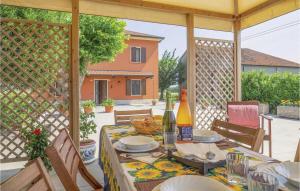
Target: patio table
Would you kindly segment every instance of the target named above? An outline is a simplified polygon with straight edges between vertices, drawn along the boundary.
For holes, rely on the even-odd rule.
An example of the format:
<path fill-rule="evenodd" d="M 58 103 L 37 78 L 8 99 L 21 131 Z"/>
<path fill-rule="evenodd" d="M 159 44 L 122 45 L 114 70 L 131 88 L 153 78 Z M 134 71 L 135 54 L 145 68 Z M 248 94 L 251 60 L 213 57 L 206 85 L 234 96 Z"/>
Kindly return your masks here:
<path fill-rule="evenodd" d="M 168 178 L 181 175 L 195 175 L 199 174 L 197 169 L 187 166 L 166 157 L 162 157 L 151 164 L 120 156 L 121 152 L 114 149 L 113 144 L 121 138 L 131 135 L 139 135 L 132 126 L 118 125 L 107 125 L 102 127 L 99 144 L 100 151 L 99 152 L 99 163 L 104 173 L 104 190 L 117 191 L 151 191 L 156 186 Z M 240 190 L 247 190 L 247 186 L 237 185 L 230 185 L 227 181 L 225 167 L 217 167 L 208 172 L 207 176 L 223 183 L 235 191 Z M 226 141 L 222 141 L 216 144 L 221 149 L 225 149 L 229 151 L 236 151 L 245 152 L 258 160 L 270 160 L 270 158 L 246 149 L 240 147 L 236 144 Z M 154 135 L 153 138 L 158 141 L 162 141 L 162 135 Z M 161 147 L 156 150 L 161 150 Z"/>

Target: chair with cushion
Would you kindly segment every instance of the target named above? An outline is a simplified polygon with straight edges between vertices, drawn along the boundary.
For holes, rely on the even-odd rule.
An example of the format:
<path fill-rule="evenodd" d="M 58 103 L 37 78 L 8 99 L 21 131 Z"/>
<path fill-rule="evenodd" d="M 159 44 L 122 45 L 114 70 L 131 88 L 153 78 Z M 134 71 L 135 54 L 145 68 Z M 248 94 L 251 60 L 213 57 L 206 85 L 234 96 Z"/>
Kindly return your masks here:
<path fill-rule="evenodd" d="M 294 160 L 296 162 L 300 162 L 300 139 L 299 139 L 297 148 Z"/>
<path fill-rule="evenodd" d="M 76 183 L 77 173 L 79 172 L 81 175 L 93 189 L 100 191 L 102 190 L 101 184 L 89 173 L 84 164 L 71 138 L 66 129 L 63 129 L 53 142 L 52 145 L 46 148 L 46 152 L 50 160 L 52 165 L 56 172 L 64 187 L 68 191 L 79 191 L 79 188 Z"/>
<path fill-rule="evenodd" d="M 212 130 L 217 132 L 219 134 L 231 140 L 232 140 L 242 146 L 250 149 L 256 152 L 258 152 L 262 144 L 264 136 L 264 130 L 260 128 L 251 128 L 239 125 L 233 124 L 228 122 L 215 119 L 212 124 Z"/>
<path fill-rule="evenodd" d="M 239 125 L 244 126 L 255 129 L 260 128 L 264 129 L 264 123 L 266 119 L 268 123 L 268 126 L 266 133 L 267 132 L 264 137 L 264 140 L 269 142 L 269 156 L 272 157 L 272 133 L 271 122 L 274 118 L 266 116 L 265 115 L 259 114 L 259 102 L 257 101 L 240 101 L 238 102 L 228 102 L 227 105 L 227 112 L 228 122 Z M 264 152 L 264 146 L 262 143 L 262 152 Z"/>
<path fill-rule="evenodd" d="M 50 177 L 41 159 L 37 158 L 38 159 L 33 160 L 22 170 L 19 173 L 12 177 L 7 180 L 1 184 L 0 189 L 2 191 L 19 191 L 23 190 L 38 191 L 53 191 L 54 187 Z"/>
<path fill-rule="evenodd" d="M 131 122 L 131 118 L 139 118 L 152 117 L 152 109 L 145 109 L 143 110 L 135 110 L 119 111 L 115 110 L 114 112 L 115 124 L 118 125 L 129 125 Z"/>

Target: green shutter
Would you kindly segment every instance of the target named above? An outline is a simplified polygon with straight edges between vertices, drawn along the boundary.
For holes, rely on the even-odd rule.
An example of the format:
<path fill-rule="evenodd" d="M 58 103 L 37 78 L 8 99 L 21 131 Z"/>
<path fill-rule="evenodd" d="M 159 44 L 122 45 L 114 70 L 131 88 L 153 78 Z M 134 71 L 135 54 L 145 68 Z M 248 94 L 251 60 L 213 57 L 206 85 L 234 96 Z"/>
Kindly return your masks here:
<path fill-rule="evenodd" d="M 141 93 L 142 95 L 146 95 L 146 79 L 142 79 L 141 82 Z"/>
<path fill-rule="evenodd" d="M 146 48 L 142 47 L 141 50 L 141 61 L 142 63 L 146 63 Z"/>
<path fill-rule="evenodd" d="M 136 62 L 136 54 L 135 56 L 136 48 L 135 47 L 131 47 L 131 62 Z"/>
<path fill-rule="evenodd" d="M 126 81 L 126 94 L 127 96 L 131 96 L 131 81 L 132 80 L 128 79 Z"/>

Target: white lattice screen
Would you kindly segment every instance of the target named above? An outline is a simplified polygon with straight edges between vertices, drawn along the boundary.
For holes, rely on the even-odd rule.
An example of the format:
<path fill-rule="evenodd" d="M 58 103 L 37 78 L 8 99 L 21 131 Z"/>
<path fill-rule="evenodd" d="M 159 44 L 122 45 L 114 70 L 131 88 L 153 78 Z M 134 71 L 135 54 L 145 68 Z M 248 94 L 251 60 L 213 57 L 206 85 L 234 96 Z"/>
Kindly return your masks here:
<path fill-rule="evenodd" d="M 212 122 L 215 118 L 224 120 L 226 115 L 226 109 L 227 101 L 232 101 L 234 94 L 234 72 L 233 49 L 234 44 L 231 41 L 201 38 L 196 38 L 196 81 L 195 85 L 196 95 L 196 126 L 199 128 L 210 128 Z"/>
<path fill-rule="evenodd" d="M 49 141 L 53 140 L 58 134 L 58 130 L 69 126 L 69 118 L 70 64 L 70 26 L 66 25 L 43 23 L 21 20 L 8 19 L 2 18 L 1 23 L 0 37 L 1 69 L 0 74 L 1 78 L 0 85 L 1 90 L 0 97 L 1 121 L 0 147 L 1 153 L 0 158 L 1 162 L 6 162 L 22 160 L 26 160 L 26 154 L 24 150 L 24 140 L 20 134 L 20 129 L 41 126 L 48 130 L 49 134 Z"/>

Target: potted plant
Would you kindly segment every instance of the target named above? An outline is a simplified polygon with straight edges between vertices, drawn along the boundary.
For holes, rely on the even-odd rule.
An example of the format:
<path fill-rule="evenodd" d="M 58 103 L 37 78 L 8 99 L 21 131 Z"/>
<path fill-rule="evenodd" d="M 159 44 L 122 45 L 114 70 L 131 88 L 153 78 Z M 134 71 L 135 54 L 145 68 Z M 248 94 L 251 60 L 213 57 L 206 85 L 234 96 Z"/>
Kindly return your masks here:
<path fill-rule="evenodd" d="M 93 107 L 94 109 L 95 105 L 94 101 L 90 100 L 85 100 L 87 101 L 83 101 L 82 106 L 84 110 L 85 113 L 89 113 L 93 112 Z"/>
<path fill-rule="evenodd" d="M 69 113 L 68 112 L 68 103 L 62 102 L 60 103 L 58 103 L 57 106 L 59 112 L 65 114 Z"/>
<path fill-rule="evenodd" d="M 21 130 L 21 134 L 23 138 L 24 138 L 26 142 L 24 147 L 28 157 L 29 157 L 29 160 L 33 160 L 39 157 L 41 158 L 44 164 L 49 172 L 52 168 L 51 164 L 45 152 L 45 150 L 49 143 L 48 138 L 48 131 L 44 128 L 40 126 L 37 127 L 29 128 L 22 128 Z"/>
<path fill-rule="evenodd" d="M 152 105 L 155 106 L 157 104 L 157 100 L 155 99 L 152 100 Z"/>
<path fill-rule="evenodd" d="M 294 100 L 296 101 L 286 100 L 282 100 L 279 106 L 277 106 L 277 116 L 282 117 L 284 117 L 294 119 L 300 119 L 300 101 Z"/>
<path fill-rule="evenodd" d="M 105 107 L 105 112 L 107 112 L 108 113 L 113 111 L 114 102 L 115 101 L 109 98 L 108 98 L 102 102 L 101 105 Z"/>
<path fill-rule="evenodd" d="M 89 140 L 89 135 L 93 133 L 96 133 L 96 127 L 97 127 L 94 121 L 95 116 L 94 112 L 87 113 L 83 112 L 81 112 L 80 115 L 80 139 L 81 137 L 80 146 L 80 152 L 82 159 L 85 164 L 93 162 L 96 158 L 95 159 L 96 143 L 94 140 L 90 139 Z"/>

